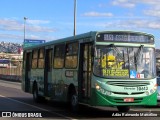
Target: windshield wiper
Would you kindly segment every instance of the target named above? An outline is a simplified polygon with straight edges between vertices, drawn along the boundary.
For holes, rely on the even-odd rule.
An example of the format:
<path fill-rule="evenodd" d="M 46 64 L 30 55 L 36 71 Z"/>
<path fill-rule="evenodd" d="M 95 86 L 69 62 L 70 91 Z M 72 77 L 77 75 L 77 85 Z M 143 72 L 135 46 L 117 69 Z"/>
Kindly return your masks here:
<path fill-rule="evenodd" d="M 143 49 L 144 45 L 141 45 L 137 51 L 135 58 L 135 64 L 137 64 L 139 59 L 143 52 Z"/>
<path fill-rule="evenodd" d="M 109 46 L 113 48 L 116 52 L 117 54 L 120 58 L 121 59 L 123 60 L 124 58 L 122 54 L 121 53 L 114 44 L 110 44 Z"/>
<path fill-rule="evenodd" d="M 135 63 L 134 62 L 136 69 L 137 70 L 138 61 L 139 61 L 141 55 L 142 57 L 143 51 L 143 49 L 144 45 L 141 45 L 138 49 L 136 55 L 134 57 L 135 61 L 134 59 Z"/>

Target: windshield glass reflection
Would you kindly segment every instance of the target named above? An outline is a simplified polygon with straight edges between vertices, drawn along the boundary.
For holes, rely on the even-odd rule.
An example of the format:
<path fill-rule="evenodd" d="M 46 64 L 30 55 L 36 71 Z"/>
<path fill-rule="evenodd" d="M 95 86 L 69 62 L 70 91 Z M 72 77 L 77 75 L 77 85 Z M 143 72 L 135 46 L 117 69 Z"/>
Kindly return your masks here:
<path fill-rule="evenodd" d="M 136 47 L 117 47 L 113 44 L 109 46 L 97 46 L 95 49 L 94 71 L 94 74 L 101 77 L 112 78 L 129 78 L 140 79 L 151 78 L 155 77 L 156 72 L 155 71 L 155 62 L 154 49 L 152 48 L 145 48 L 144 46 Z"/>

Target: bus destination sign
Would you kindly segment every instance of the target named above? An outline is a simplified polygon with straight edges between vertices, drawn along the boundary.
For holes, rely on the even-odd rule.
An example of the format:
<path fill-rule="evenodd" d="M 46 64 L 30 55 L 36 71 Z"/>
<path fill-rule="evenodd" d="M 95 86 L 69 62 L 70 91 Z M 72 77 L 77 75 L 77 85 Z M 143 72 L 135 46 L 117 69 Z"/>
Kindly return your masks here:
<path fill-rule="evenodd" d="M 154 43 L 154 39 L 153 36 L 141 34 L 133 33 L 124 33 L 118 32 L 120 33 L 116 32 L 118 33 L 102 33 L 97 35 L 97 42 L 107 42 L 111 41 L 116 42 L 127 42 L 142 43 Z"/>

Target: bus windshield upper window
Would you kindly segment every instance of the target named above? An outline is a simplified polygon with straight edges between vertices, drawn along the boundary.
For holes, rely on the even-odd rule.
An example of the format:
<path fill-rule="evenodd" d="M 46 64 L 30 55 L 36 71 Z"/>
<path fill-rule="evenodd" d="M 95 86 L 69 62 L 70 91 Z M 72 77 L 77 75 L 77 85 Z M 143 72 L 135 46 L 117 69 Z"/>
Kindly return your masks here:
<path fill-rule="evenodd" d="M 78 43 L 77 42 L 75 43 L 70 43 L 66 45 L 66 55 L 70 55 L 77 54 L 78 50 Z"/>
<path fill-rule="evenodd" d="M 54 52 L 55 50 L 54 55 L 54 62 L 53 67 L 56 68 L 62 68 L 64 65 L 64 52 L 65 54 L 64 49 L 65 45 L 63 44 L 55 46 Z"/>
<path fill-rule="evenodd" d="M 38 62 L 38 68 L 44 68 L 44 49 L 42 48 L 43 49 L 39 49 L 39 54 L 38 57 L 39 55 Z"/>
<path fill-rule="evenodd" d="M 33 52 L 32 61 L 32 68 L 37 68 L 37 64 L 38 54 L 38 50 L 34 50 Z"/>
<path fill-rule="evenodd" d="M 78 42 L 74 42 L 76 43 L 70 43 L 66 45 L 66 52 L 65 67 L 68 68 L 76 68 L 77 67 L 77 63 L 78 49 Z"/>
<path fill-rule="evenodd" d="M 34 50 L 33 53 L 33 58 L 38 58 L 38 50 Z"/>

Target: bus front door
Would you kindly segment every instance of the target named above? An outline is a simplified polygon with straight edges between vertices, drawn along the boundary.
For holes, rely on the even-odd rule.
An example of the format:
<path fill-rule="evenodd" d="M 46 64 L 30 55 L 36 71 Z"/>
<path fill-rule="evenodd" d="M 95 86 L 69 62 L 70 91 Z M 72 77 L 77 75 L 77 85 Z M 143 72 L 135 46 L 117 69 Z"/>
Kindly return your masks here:
<path fill-rule="evenodd" d="M 45 70 L 45 74 L 44 72 L 45 76 L 44 81 L 44 95 L 47 97 L 51 97 L 53 94 L 52 90 L 53 92 L 52 88 L 53 90 L 52 83 L 52 51 L 54 50 L 50 49 L 47 49 L 46 51 L 45 64 L 45 68 L 44 66 Z"/>
<path fill-rule="evenodd" d="M 28 52 L 25 53 L 25 58 L 28 58 L 24 60 L 26 60 L 25 69 L 25 74 L 26 72 L 25 77 L 25 91 L 27 92 L 31 92 L 30 89 L 31 91 L 30 87 L 31 73 L 31 68 L 32 64 L 31 63 L 32 57 L 32 53 L 30 52 L 26 53 Z"/>
<path fill-rule="evenodd" d="M 91 53 L 92 43 L 84 43 L 80 45 L 80 53 L 79 66 L 78 85 L 78 92 L 79 102 L 81 102 L 88 103 L 91 95 L 90 91 L 91 93 L 91 64 L 92 66 L 91 61 Z"/>

